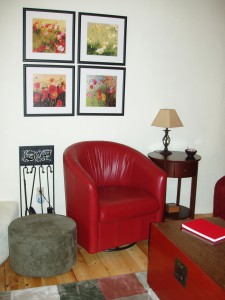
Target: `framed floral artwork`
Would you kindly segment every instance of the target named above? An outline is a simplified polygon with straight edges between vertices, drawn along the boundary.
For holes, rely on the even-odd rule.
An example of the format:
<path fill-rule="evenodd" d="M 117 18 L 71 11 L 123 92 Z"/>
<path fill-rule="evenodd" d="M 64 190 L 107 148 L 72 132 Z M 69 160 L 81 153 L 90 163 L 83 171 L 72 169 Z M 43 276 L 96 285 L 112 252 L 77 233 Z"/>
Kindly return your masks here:
<path fill-rule="evenodd" d="M 126 55 L 126 43 L 127 21 L 127 17 L 123 16 L 118 16 L 98 14 L 86 13 L 79 13 L 78 28 L 78 62 L 83 63 L 104 64 L 113 65 L 111 64 L 121 65 L 125 65 Z"/>
<path fill-rule="evenodd" d="M 65 11 L 50 10 L 26 8 L 23 8 L 23 61 L 45 61 L 63 63 L 70 63 L 74 62 L 74 50 L 75 16 L 75 12 Z"/>
<path fill-rule="evenodd" d="M 80 65 L 78 68 L 78 89 L 77 112 L 78 115 L 124 115 L 125 84 L 125 75 L 126 69 L 121 67 L 121 68 L 103 67 L 97 66 L 93 67 Z"/>
<path fill-rule="evenodd" d="M 51 65 L 24 65 L 24 116 L 74 116 L 74 79 L 75 67 L 73 66 Z"/>

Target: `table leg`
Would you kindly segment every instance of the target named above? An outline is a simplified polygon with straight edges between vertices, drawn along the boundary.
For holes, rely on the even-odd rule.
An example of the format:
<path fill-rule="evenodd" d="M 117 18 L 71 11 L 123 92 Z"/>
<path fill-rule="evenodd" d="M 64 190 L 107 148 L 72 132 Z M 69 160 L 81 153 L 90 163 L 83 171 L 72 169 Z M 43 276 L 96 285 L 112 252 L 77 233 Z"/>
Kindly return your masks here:
<path fill-rule="evenodd" d="M 191 187 L 190 203 L 190 216 L 193 220 L 194 217 L 195 209 L 196 196 L 197 180 L 197 175 L 193 177 L 192 176 Z"/>
<path fill-rule="evenodd" d="M 178 178 L 177 194 L 176 203 L 176 205 L 179 205 L 180 203 L 180 198 L 181 184 L 181 178 Z"/>

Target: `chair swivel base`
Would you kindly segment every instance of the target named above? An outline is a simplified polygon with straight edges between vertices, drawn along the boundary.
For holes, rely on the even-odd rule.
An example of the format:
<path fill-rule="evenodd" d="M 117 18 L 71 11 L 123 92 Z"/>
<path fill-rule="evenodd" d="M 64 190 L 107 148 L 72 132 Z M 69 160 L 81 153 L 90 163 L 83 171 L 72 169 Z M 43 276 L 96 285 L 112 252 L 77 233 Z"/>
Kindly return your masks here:
<path fill-rule="evenodd" d="M 105 252 L 111 252 L 124 250 L 129 248 L 135 245 L 137 243 L 135 242 L 127 245 L 126 245 L 113 248 L 107 249 L 106 248 Z"/>

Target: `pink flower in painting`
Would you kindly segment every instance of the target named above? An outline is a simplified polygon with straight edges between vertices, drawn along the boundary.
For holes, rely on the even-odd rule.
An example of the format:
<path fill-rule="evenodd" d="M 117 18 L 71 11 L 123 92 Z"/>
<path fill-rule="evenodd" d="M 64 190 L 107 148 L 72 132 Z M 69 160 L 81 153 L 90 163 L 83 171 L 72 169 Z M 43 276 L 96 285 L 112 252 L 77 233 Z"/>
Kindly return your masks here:
<path fill-rule="evenodd" d="M 61 100 L 57 100 L 56 108 L 57 107 L 62 107 L 62 101 Z"/>
<path fill-rule="evenodd" d="M 63 92 L 67 91 L 66 90 L 66 84 L 64 83 L 62 83 L 61 86 Z"/>
<path fill-rule="evenodd" d="M 65 39 L 66 38 L 66 34 L 64 32 L 60 32 L 60 35 L 62 39 Z"/>
<path fill-rule="evenodd" d="M 62 87 L 58 86 L 57 91 L 60 96 L 63 92 Z"/>
<path fill-rule="evenodd" d="M 57 92 L 57 87 L 54 85 L 50 85 L 49 88 L 49 92 L 52 93 Z"/>
<path fill-rule="evenodd" d="M 60 95 L 64 92 L 65 92 L 66 89 L 65 84 L 61 84 L 61 85 L 57 87 L 58 94 Z"/>
<path fill-rule="evenodd" d="M 40 102 L 41 97 L 39 93 L 34 93 L 33 98 L 33 102 L 36 103 Z"/>
<path fill-rule="evenodd" d="M 55 100 L 58 96 L 58 95 L 57 91 L 53 91 L 55 92 L 50 92 L 50 98 Z"/>
<path fill-rule="evenodd" d="M 59 42 L 62 38 L 60 34 L 57 35 L 57 39 Z"/>
<path fill-rule="evenodd" d="M 40 88 L 40 84 L 41 83 L 38 82 L 34 83 L 34 87 L 35 89 L 39 89 Z"/>
<path fill-rule="evenodd" d="M 46 50 L 46 46 L 45 45 L 41 45 L 41 46 L 33 50 L 33 52 L 44 52 Z"/>
<path fill-rule="evenodd" d="M 48 93 L 49 93 L 48 89 L 43 89 L 42 92 L 42 98 L 43 100 L 48 99 Z"/>
<path fill-rule="evenodd" d="M 110 87 L 108 91 L 109 94 L 111 94 L 115 93 L 115 89 L 112 87 Z"/>

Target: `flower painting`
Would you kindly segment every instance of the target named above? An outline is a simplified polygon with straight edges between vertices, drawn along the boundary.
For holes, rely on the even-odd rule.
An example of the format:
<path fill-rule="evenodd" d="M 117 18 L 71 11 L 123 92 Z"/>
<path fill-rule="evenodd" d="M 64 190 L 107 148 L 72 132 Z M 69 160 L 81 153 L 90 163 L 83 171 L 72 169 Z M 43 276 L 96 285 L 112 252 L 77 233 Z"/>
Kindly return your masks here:
<path fill-rule="evenodd" d="M 87 31 L 87 54 L 92 55 L 118 56 L 117 55 L 118 41 L 118 25 L 114 24 L 113 25 L 109 24 L 89 23 L 88 22 Z"/>
<path fill-rule="evenodd" d="M 86 97 L 86 106 L 109 107 L 115 107 L 116 105 L 116 95 L 117 77 L 115 76 L 106 76 L 90 75 L 88 76 L 87 77 L 86 88 L 87 92 Z"/>
<path fill-rule="evenodd" d="M 66 105 L 66 77 L 65 75 L 39 74 L 33 74 L 33 106 L 36 107 L 61 107 Z"/>
<path fill-rule="evenodd" d="M 24 65 L 24 116 L 37 116 L 68 115 L 74 115 L 74 80 L 75 66 L 50 65 L 30 65 Z"/>
<path fill-rule="evenodd" d="M 64 20 L 56 20 L 38 19 L 34 18 L 33 21 L 33 52 L 59 53 L 66 53 L 66 21 Z"/>
<path fill-rule="evenodd" d="M 108 15 L 87 13 L 79 13 L 78 30 L 78 62 L 105 64 L 125 65 L 126 49 L 126 37 L 127 21 L 127 17 L 121 16 Z"/>
<path fill-rule="evenodd" d="M 69 63 L 74 62 L 74 49 L 75 27 L 75 12 L 54 10 L 37 9 L 29 8 L 23 8 L 23 61 L 32 61 L 65 62 Z"/>
<path fill-rule="evenodd" d="M 78 90 L 77 113 L 79 115 L 124 115 L 125 82 L 125 73 L 126 69 L 117 67 L 114 68 L 110 67 L 103 67 L 97 66 L 93 67 L 82 65 L 78 66 Z"/>

